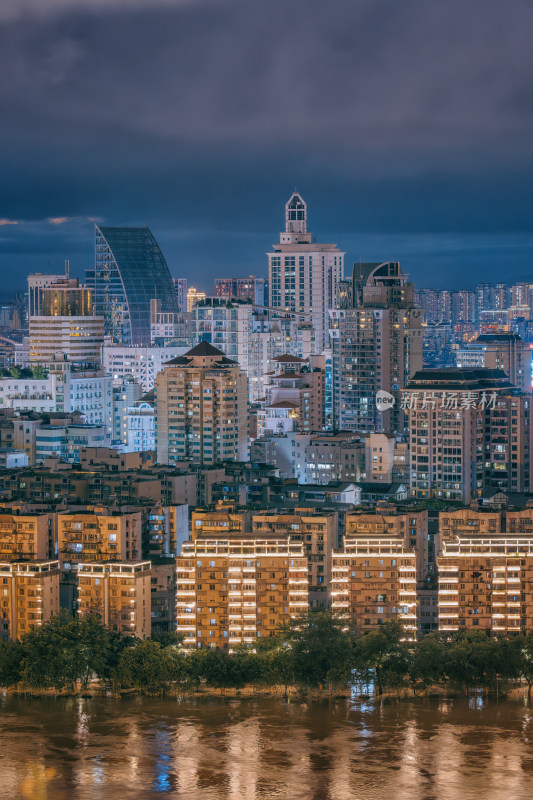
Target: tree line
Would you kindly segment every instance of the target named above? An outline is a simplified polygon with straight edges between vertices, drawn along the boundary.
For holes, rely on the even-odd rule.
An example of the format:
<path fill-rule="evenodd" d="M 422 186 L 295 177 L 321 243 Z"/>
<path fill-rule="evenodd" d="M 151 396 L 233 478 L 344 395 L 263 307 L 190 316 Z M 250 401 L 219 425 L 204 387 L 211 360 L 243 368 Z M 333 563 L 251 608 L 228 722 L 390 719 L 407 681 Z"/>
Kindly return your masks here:
<path fill-rule="evenodd" d="M 0 640 L 0 687 L 27 690 L 85 690 L 93 678 L 103 687 L 115 691 L 131 689 L 148 693 L 169 691 L 187 693 L 204 686 L 215 689 L 253 687 L 264 689 L 275 687 L 306 689 L 344 689 L 353 685 L 360 694 L 408 689 L 421 693 L 438 684 L 464 689 L 505 689 L 522 680 L 526 681 L 530 692 L 533 685 L 533 634 L 495 638 L 483 632 L 431 633 L 416 643 L 406 641 L 401 625 L 388 622 L 376 630 L 363 633 L 354 625 L 325 612 L 312 611 L 290 622 L 271 637 L 256 640 L 251 647 L 241 645 L 231 654 L 216 648 L 185 650 L 177 634 L 163 634 L 143 640 L 119 636 L 91 615 L 74 619 L 63 613 L 27 633 L 21 641 Z"/>

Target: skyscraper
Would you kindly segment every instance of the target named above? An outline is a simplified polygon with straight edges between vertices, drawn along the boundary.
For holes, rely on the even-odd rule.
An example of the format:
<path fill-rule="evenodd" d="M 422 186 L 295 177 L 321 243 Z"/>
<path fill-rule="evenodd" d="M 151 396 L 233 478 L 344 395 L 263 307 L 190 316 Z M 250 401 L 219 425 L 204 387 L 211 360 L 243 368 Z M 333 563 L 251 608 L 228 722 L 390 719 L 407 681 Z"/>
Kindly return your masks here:
<path fill-rule="evenodd" d="M 328 328 L 329 324 L 328 312 L 337 304 L 338 286 L 344 274 L 344 255 L 335 244 L 317 244 L 307 229 L 307 206 L 299 193 L 295 191 L 286 205 L 285 224 L 285 231 L 280 234 L 280 243 L 273 245 L 273 251 L 268 253 L 269 267 L 270 306 L 304 316 L 313 323 L 316 333 L 317 352 L 321 353 L 329 344 Z"/>
<path fill-rule="evenodd" d="M 157 461 L 164 464 L 175 464 L 181 461 L 208 464 L 229 460 L 246 460 L 248 456 L 247 407 L 247 377 L 236 362 L 227 358 L 224 353 L 203 340 L 185 354 L 168 362 L 156 377 L 155 388 Z"/>
<path fill-rule="evenodd" d="M 353 274 L 353 308 L 337 309 L 331 312 L 331 330 L 333 373 L 333 408 L 334 424 L 337 429 L 347 429 L 362 433 L 403 431 L 405 415 L 399 406 L 399 393 L 413 373 L 422 367 L 422 310 L 414 306 L 414 285 L 410 283 L 397 262 L 355 264 Z M 377 406 L 376 395 L 381 389 L 395 397 L 395 404 L 382 412 Z"/>
<path fill-rule="evenodd" d="M 94 315 L 91 292 L 85 287 L 79 285 L 79 280 L 62 276 L 48 286 L 41 286 L 33 304 L 38 314 L 29 314 L 30 361 L 34 364 L 48 364 L 58 359 L 72 362 L 78 368 L 98 368 L 101 360 L 101 350 L 104 339 L 104 321 L 102 317 Z M 29 294 L 32 295 L 32 279 L 36 276 L 29 276 Z"/>
<path fill-rule="evenodd" d="M 161 303 L 161 311 L 178 313 L 178 300 L 167 263 L 153 235 L 147 226 L 139 228 L 95 226 L 96 241 L 95 250 L 95 268 L 86 272 L 86 284 L 93 292 L 95 312 L 105 318 L 105 332 L 112 343 L 145 346 L 150 344 L 150 301 L 157 298 Z"/>

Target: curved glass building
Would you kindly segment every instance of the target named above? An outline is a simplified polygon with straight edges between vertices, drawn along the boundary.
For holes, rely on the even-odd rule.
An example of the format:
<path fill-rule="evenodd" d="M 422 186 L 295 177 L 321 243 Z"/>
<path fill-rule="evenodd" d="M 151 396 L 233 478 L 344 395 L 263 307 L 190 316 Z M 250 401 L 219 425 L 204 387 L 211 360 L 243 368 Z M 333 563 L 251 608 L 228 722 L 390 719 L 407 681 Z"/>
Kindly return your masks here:
<path fill-rule="evenodd" d="M 95 313 L 105 318 L 105 334 L 116 344 L 145 346 L 150 344 L 150 300 L 155 299 L 161 300 L 161 312 L 178 313 L 177 297 L 167 263 L 149 227 L 111 227 L 95 226 L 95 269 L 86 271 L 86 284 L 93 292 Z"/>

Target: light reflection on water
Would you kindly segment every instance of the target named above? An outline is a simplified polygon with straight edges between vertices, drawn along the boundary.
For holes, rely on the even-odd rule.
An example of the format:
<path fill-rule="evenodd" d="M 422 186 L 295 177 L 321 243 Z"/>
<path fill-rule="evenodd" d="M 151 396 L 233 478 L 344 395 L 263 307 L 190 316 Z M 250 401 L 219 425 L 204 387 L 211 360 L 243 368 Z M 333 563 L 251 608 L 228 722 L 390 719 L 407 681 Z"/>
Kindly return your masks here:
<path fill-rule="evenodd" d="M 518 701 L 493 702 L 477 696 L 464 700 L 348 702 L 340 700 L 299 703 L 270 698 L 237 700 L 210 698 L 183 701 L 136 698 L 124 700 L 40 699 L 4 698 L 0 712 L 0 784 L 2 797 L 104 800 L 111 798 L 183 798 L 187 800 L 396 800 L 494 800 L 530 798 L 533 793 L 532 717 L 528 707 Z"/>

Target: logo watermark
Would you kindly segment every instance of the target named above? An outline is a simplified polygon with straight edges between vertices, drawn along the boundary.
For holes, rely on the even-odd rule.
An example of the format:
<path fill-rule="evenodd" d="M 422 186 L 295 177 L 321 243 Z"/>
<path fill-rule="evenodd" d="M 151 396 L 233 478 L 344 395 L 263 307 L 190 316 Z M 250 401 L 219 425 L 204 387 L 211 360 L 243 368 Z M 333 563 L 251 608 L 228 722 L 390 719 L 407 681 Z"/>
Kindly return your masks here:
<path fill-rule="evenodd" d="M 384 390 L 379 390 L 376 394 L 376 406 L 378 411 L 382 412 L 390 410 L 394 406 L 396 401 L 394 396 L 388 392 Z"/>
<path fill-rule="evenodd" d="M 400 406 L 403 410 L 432 409 L 462 410 L 471 409 L 488 410 L 496 408 L 497 393 L 477 392 L 466 392 L 462 393 L 445 391 L 439 392 L 437 396 L 431 392 L 417 392 L 413 391 L 402 394 Z"/>

